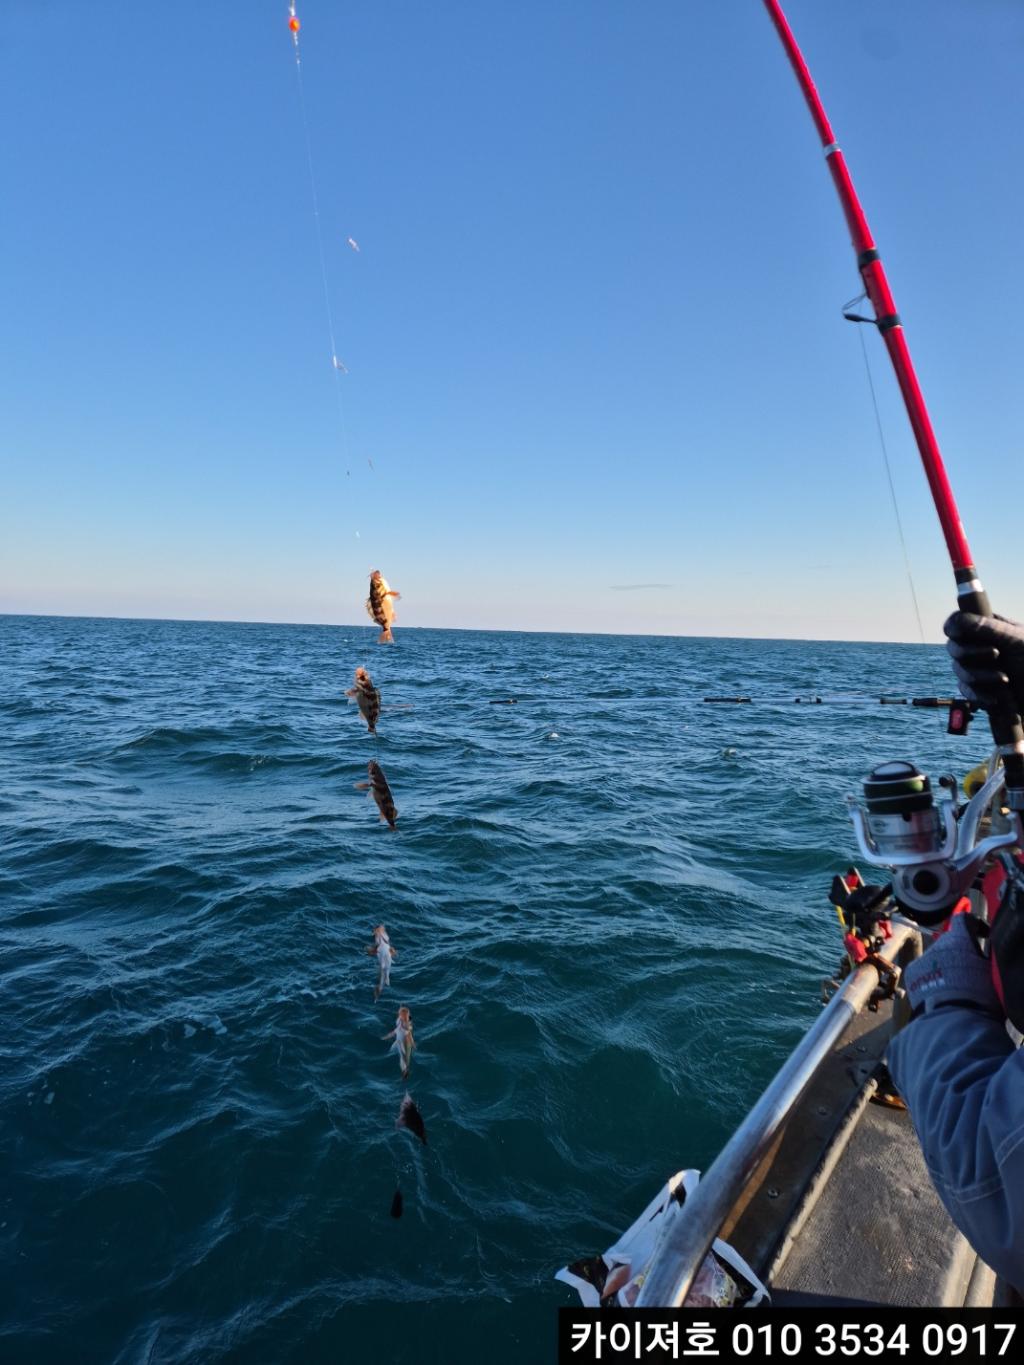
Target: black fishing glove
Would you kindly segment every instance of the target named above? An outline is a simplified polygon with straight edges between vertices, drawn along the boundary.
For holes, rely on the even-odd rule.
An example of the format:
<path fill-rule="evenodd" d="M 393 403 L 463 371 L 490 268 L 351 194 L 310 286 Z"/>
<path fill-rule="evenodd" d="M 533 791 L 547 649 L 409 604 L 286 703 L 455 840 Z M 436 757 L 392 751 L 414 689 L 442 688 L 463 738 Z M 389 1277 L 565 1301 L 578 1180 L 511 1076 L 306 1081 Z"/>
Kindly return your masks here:
<path fill-rule="evenodd" d="M 947 619 L 943 627 L 949 641 L 947 647 L 963 697 L 987 709 L 1006 709 L 1020 714 L 1024 713 L 1024 626 L 1000 617 L 983 617 L 970 613 L 956 612 Z"/>

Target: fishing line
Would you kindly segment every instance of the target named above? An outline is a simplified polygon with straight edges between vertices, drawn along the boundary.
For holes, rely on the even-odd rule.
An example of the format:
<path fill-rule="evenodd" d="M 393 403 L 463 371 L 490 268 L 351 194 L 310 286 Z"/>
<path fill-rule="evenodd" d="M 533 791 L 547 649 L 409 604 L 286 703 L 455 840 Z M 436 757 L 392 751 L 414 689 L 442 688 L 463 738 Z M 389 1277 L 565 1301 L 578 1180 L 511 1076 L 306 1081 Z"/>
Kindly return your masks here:
<path fill-rule="evenodd" d="M 313 212 L 331 353 L 331 361 L 337 402 L 342 455 L 346 466 L 346 475 L 351 474 L 348 466 L 350 461 L 342 391 L 342 374 L 347 373 L 338 357 L 334 316 L 331 300 L 317 185 L 304 86 L 297 30 L 293 30 L 296 74 L 312 201 Z M 291 17 L 295 20 L 295 9 L 293 4 L 289 10 Z"/>
<path fill-rule="evenodd" d="M 337 343 L 337 331 L 332 303 L 324 233 L 320 208 L 320 199 L 313 152 L 311 131 L 305 92 L 300 47 L 300 36 L 301 23 L 297 16 L 295 0 L 288 4 L 289 26 L 294 47 L 296 78 L 311 197 L 323 296 L 338 417 L 340 451 L 347 481 L 352 479 L 352 454 L 347 427 L 343 393 L 343 376 L 349 372 L 338 354 Z M 357 498 L 352 489 L 356 479 L 347 484 L 350 515 Z M 358 253 L 361 248 L 351 236 L 346 239 L 348 246 Z M 355 539 L 362 544 L 360 532 L 349 523 Z M 374 473 L 372 460 L 367 459 L 370 471 Z"/>
<path fill-rule="evenodd" d="M 876 423 L 897 528 L 914 609 L 922 644 L 927 644 L 905 539 L 889 457 L 867 350 L 862 331 L 858 328 L 858 332 Z"/>

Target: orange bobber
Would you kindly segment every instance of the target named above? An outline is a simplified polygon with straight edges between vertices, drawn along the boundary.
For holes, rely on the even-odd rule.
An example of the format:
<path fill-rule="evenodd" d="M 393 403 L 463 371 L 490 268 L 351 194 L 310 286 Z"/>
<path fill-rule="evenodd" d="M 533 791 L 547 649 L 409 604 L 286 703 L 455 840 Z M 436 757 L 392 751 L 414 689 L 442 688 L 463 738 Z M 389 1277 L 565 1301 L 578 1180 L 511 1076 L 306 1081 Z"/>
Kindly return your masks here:
<path fill-rule="evenodd" d="M 301 28 L 300 20 L 294 15 L 289 18 L 289 28 L 293 34 L 297 34 Z"/>

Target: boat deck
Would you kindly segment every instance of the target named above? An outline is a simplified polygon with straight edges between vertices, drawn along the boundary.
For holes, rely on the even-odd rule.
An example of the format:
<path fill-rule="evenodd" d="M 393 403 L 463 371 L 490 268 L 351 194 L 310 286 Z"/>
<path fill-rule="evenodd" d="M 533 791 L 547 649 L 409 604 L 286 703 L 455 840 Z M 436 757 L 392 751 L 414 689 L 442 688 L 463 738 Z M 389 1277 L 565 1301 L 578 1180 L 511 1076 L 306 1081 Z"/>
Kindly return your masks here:
<path fill-rule="evenodd" d="M 994 1276 L 955 1229 L 930 1182 L 908 1113 L 872 1102 L 879 1068 L 891 1029 L 890 1005 L 884 1003 L 877 1014 L 863 1012 L 856 1016 L 799 1101 L 783 1134 L 733 1211 L 722 1233 L 763 1277 L 778 1305 L 848 1304 L 958 1306 L 992 1302 Z"/>

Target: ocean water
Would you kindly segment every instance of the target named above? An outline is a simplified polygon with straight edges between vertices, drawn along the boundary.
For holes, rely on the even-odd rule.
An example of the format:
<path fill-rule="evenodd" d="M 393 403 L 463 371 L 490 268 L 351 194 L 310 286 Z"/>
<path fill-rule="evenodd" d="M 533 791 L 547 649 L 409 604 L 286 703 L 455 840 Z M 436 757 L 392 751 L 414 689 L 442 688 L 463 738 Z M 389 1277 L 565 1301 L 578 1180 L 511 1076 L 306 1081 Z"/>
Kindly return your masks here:
<path fill-rule="evenodd" d="M 837 963 L 841 946 L 825 890 L 853 851 L 843 799 L 874 763 L 897 756 L 960 775 L 986 753 L 981 725 L 966 741 L 946 737 L 943 714 L 856 700 L 795 706 L 794 695 L 949 693 L 951 681 L 941 649 L 910 646 L 398 630 L 394 648 L 376 647 L 374 629 L 0 617 L 0 1301 L 0 1358 L 20 1362 L 537 1362 L 554 1358 L 555 1309 L 574 1298 L 550 1277 L 563 1262 L 606 1247 L 675 1169 L 706 1166 L 817 1012 L 818 978 Z M 427 1148 L 394 1125 L 405 1087 L 383 1037 L 402 1002 L 411 1008 L 418 1046 L 408 1087 L 427 1123 Z M 386 704 L 375 740 L 343 695 L 357 663 L 370 669 Z M 386 771 L 400 813 L 392 833 L 356 784 L 374 756 Z M 398 951 L 390 990 L 374 1004 L 375 964 L 362 952 L 383 920 Z M 702 705 L 708 693 L 779 698 L 757 706 Z M 388 1216 L 399 1184 L 405 1216 Z"/>

